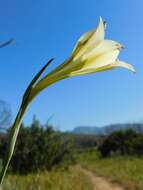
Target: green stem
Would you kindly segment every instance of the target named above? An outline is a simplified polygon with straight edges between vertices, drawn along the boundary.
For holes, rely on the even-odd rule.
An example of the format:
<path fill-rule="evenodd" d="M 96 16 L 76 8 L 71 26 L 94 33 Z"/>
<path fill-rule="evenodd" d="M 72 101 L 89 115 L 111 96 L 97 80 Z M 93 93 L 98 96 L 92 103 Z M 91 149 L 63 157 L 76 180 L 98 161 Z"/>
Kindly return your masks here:
<path fill-rule="evenodd" d="M 21 107 L 17 115 L 14 123 L 11 129 L 10 134 L 8 146 L 8 148 L 5 159 L 4 160 L 3 166 L 0 176 L 0 185 L 2 185 L 3 181 L 4 178 L 9 165 L 9 163 L 12 157 L 14 150 L 18 134 L 22 120 L 23 117 L 25 113 L 28 106 L 28 105 L 23 106 L 25 107 Z"/>
<path fill-rule="evenodd" d="M 32 101 L 36 95 L 31 98 L 31 94 L 34 87 L 34 86 L 40 77 L 43 72 L 44 72 L 47 67 L 53 60 L 54 59 L 50 59 L 42 69 L 38 72 L 29 85 L 26 90 L 23 97 L 21 106 L 17 115 L 14 123 L 11 129 L 10 134 L 8 146 L 8 148 L 5 159 L 4 160 L 3 167 L 0 176 L 0 186 L 3 182 L 3 180 L 4 178 L 9 165 L 9 163 L 12 157 L 14 150 L 16 142 L 20 127 L 22 120 L 28 106 Z"/>

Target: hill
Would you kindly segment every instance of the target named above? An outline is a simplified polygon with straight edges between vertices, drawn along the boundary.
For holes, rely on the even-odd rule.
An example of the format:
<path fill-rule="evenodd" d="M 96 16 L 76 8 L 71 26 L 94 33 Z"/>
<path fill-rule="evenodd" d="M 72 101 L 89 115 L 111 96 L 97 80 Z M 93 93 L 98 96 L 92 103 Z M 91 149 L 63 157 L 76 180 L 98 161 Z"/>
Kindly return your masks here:
<path fill-rule="evenodd" d="M 90 134 L 103 135 L 107 135 L 115 131 L 120 130 L 125 130 L 130 128 L 133 129 L 138 132 L 141 133 L 143 132 L 143 124 L 141 123 L 130 123 L 126 124 L 113 124 L 101 127 L 93 126 L 94 127 L 88 126 L 83 126 L 75 127 L 72 132 L 72 133 L 77 134 Z"/>

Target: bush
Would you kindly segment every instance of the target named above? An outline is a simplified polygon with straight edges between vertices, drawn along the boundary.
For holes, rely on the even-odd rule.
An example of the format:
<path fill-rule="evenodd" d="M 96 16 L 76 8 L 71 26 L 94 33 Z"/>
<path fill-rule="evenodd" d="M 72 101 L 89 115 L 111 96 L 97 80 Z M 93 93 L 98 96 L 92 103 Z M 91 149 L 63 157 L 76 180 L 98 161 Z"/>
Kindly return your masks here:
<path fill-rule="evenodd" d="M 113 155 L 117 154 L 122 155 L 143 155 L 143 134 L 140 134 L 131 129 L 129 129 L 125 131 L 118 131 L 114 132 L 107 137 L 101 146 L 98 148 L 101 153 L 102 156 L 104 157 Z"/>
<path fill-rule="evenodd" d="M 27 127 L 27 128 L 22 125 L 18 138 L 14 154 L 10 164 L 11 169 L 13 172 L 17 172 L 23 174 L 29 173 L 30 172 L 34 172 L 38 170 L 48 169 L 49 171 L 53 167 L 60 164 L 67 162 L 71 162 L 74 160 L 73 155 L 73 149 L 71 140 L 69 138 L 65 139 L 61 132 L 56 131 L 51 127 L 42 128 L 37 120 L 34 120 L 31 126 L 32 127 Z M 0 156 L 3 157 L 6 146 L 7 143 L 2 142 L 1 145 Z"/>

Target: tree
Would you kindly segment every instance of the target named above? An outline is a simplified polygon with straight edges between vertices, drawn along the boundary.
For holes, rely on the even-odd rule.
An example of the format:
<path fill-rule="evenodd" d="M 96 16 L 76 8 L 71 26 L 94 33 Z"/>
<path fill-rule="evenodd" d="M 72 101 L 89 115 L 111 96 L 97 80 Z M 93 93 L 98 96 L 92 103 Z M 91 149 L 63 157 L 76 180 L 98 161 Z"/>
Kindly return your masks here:
<path fill-rule="evenodd" d="M 114 132 L 107 137 L 101 146 L 99 146 L 99 151 L 100 151 L 102 156 L 104 157 L 114 155 L 112 154 L 129 155 L 143 155 L 143 135 L 142 133 L 138 133 L 132 129 L 128 129 L 124 131 L 122 131 L 122 130 Z"/>

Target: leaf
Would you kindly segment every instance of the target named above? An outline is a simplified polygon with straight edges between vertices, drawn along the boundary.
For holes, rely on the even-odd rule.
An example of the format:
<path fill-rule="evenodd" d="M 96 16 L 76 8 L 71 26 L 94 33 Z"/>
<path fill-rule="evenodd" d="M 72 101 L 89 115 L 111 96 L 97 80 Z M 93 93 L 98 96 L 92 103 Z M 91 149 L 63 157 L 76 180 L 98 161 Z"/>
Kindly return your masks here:
<path fill-rule="evenodd" d="M 28 86 L 24 94 L 23 99 L 23 104 L 29 96 L 29 95 L 31 91 L 31 90 L 42 74 L 49 65 L 54 59 L 55 58 L 53 58 L 49 60 L 38 73 L 37 73 Z"/>

